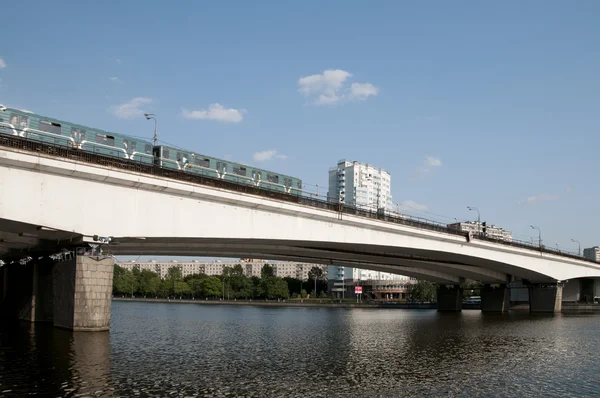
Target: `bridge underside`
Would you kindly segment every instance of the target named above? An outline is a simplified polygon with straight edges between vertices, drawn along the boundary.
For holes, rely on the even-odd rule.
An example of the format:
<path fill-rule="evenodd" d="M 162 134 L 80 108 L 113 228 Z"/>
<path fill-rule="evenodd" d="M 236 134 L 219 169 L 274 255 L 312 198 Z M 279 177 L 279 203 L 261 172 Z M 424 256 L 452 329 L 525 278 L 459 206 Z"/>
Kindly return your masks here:
<path fill-rule="evenodd" d="M 486 283 L 507 283 L 516 279 L 524 279 L 539 282 L 553 282 L 551 278 L 528 270 L 483 259 L 475 259 L 451 253 L 441 253 L 408 248 L 328 242 L 274 240 L 252 239 L 191 238 L 114 238 L 110 245 L 103 245 L 105 252 L 115 255 L 197 256 L 202 257 L 245 257 L 278 260 L 298 261 L 354 267 L 401 274 L 438 283 L 457 284 L 469 279 Z M 56 230 L 43 226 L 27 224 L 4 219 L 0 219 L 0 258 L 7 262 L 24 258 L 55 254 L 62 250 L 66 251 L 95 242 L 90 238 L 74 232 Z"/>

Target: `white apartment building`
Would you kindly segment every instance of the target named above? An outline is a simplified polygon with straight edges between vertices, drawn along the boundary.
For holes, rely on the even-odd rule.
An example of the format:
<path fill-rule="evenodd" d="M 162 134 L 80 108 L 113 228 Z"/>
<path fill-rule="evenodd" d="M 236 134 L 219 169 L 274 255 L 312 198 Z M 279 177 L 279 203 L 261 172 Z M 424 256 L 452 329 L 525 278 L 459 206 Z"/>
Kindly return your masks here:
<path fill-rule="evenodd" d="M 327 266 L 309 263 L 304 263 L 261 261 L 243 259 L 242 261 L 226 262 L 215 261 L 213 262 L 203 262 L 196 260 L 188 262 L 168 261 L 160 262 L 156 261 L 142 262 L 138 262 L 134 261 L 117 263 L 120 267 L 130 270 L 134 269 L 145 270 L 149 270 L 158 274 L 162 278 L 166 277 L 169 268 L 177 267 L 181 269 L 183 278 L 190 275 L 203 273 L 207 275 L 216 276 L 222 275 L 224 268 L 229 267 L 233 268 L 236 265 L 241 265 L 246 276 L 251 277 L 255 276 L 260 277 L 263 266 L 267 264 L 273 267 L 274 275 L 281 277 L 301 278 L 305 281 L 308 280 L 308 273 L 314 267 L 320 267 L 323 271 L 323 277 L 327 278 Z"/>
<path fill-rule="evenodd" d="M 384 209 L 388 211 L 393 211 L 393 205 L 391 191 L 391 175 L 386 171 L 369 164 L 365 164 L 355 161 L 340 160 L 336 167 L 329 169 L 328 201 L 342 203 L 349 206 L 354 206 L 367 209 Z"/>
<path fill-rule="evenodd" d="M 469 221 L 465 222 L 461 222 L 449 224 L 448 223 L 447 227 L 459 230 L 464 232 L 483 233 L 483 224 L 475 221 Z M 487 225 L 486 228 L 486 236 L 495 239 L 507 241 L 511 242 L 513 240 L 512 233 L 494 225 Z"/>
<path fill-rule="evenodd" d="M 349 292 L 354 285 L 367 283 L 372 284 L 388 285 L 392 284 L 394 285 L 399 284 L 403 285 L 413 283 L 417 280 L 414 278 L 398 274 L 348 267 L 332 265 L 328 267 L 328 290 L 336 294 L 341 297 L 343 291 Z"/>
<path fill-rule="evenodd" d="M 593 261 L 600 262 L 600 247 L 596 246 L 589 248 L 585 248 L 583 252 L 585 258 Z"/>

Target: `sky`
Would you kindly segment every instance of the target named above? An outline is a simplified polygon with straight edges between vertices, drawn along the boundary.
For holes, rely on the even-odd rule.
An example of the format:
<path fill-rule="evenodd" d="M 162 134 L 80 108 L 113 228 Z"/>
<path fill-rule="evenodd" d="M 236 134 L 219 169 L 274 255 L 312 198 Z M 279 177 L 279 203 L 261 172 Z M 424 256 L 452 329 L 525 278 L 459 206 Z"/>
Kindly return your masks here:
<path fill-rule="evenodd" d="M 577 251 L 576 239 L 585 247 L 600 245 L 598 201 L 599 196 L 600 144 L 600 1 L 409 2 L 393 1 L 222 1 L 218 2 L 174 1 L 33 2 L 24 0 L 3 5 L 3 39 L 0 43 L 0 104 L 88 126 L 151 139 L 154 125 L 143 117 L 144 112 L 156 113 L 161 141 L 201 153 L 261 167 L 301 178 L 308 190 L 327 186 L 327 172 L 341 159 L 358 160 L 390 171 L 393 199 L 408 214 L 445 222 L 478 218 L 467 206 L 478 207 L 483 221 L 504 227 L 521 240 L 538 239 L 530 224 L 540 227 L 544 244 Z"/>

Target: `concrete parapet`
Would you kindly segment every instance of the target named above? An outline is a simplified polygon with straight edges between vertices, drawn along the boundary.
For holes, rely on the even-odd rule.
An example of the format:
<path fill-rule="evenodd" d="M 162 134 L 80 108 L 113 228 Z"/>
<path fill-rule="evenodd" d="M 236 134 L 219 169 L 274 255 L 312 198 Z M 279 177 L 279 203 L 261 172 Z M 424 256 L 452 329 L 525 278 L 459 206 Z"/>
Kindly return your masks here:
<path fill-rule="evenodd" d="M 505 284 L 497 285 L 493 285 L 485 284 L 481 290 L 481 310 L 484 312 L 508 312 L 510 305 L 510 290 Z"/>
<path fill-rule="evenodd" d="M 562 306 L 562 299 L 563 283 L 549 283 L 547 284 L 531 284 L 528 286 L 529 290 L 530 313 L 550 313 L 561 312 Z"/>
<path fill-rule="evenodd" d="M 462 288 L 458 285 L 442 285 L 437 287 L 437 307 L 438 311 L 445 311 L 460 312 L 462 309 Z"/>

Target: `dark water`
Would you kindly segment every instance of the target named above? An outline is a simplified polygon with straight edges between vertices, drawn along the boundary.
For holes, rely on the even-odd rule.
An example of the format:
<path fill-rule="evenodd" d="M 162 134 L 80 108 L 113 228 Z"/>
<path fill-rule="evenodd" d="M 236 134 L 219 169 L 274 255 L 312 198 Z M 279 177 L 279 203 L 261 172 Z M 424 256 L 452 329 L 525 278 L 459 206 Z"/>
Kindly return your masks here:
<path fill-rule="evenodd" d="M 113 302 L 111 333 L 73 333 L 49 327 L 14 324 L 0 326 L 0 396 L 116 396 L 129 397 L 146 396 L 177 397 L 181 396 L 320 397 L 475 396 L 540 396 L 600 396 L 600 315 L 569 315 L 531 316 L 525 312 L 503 315 L 482 314 L 478 311 L 464 311 L 460 314 L 442 314 L 427 310 L 367 309 L 273 308 Z"/>

